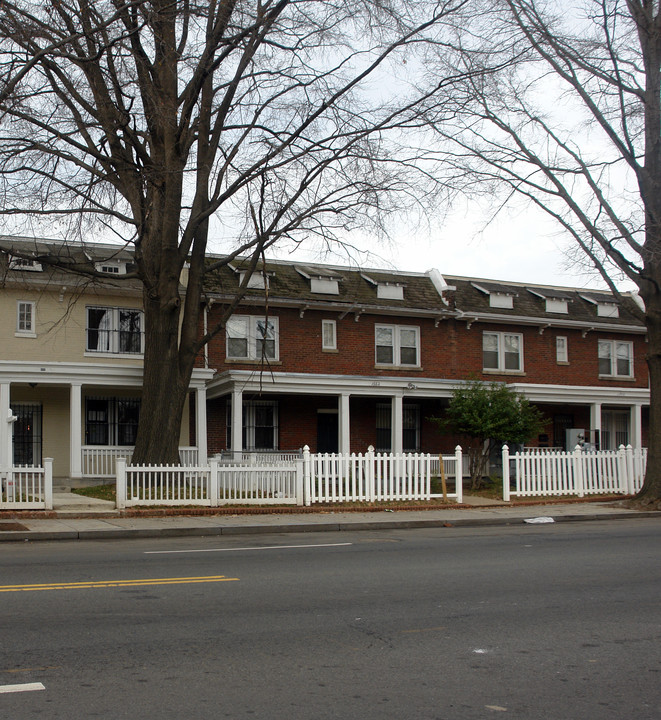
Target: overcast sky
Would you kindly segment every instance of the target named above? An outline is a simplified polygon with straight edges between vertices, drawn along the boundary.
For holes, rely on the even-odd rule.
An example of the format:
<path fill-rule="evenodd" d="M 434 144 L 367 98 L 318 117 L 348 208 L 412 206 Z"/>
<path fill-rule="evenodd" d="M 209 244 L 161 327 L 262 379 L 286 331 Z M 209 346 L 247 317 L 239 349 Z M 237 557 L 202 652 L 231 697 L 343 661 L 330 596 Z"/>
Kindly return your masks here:
<path fill-rule="evenodd" d="M 530 283 L 578 287 L 605 287 L 595 273 L 587 272 L 586 266 L 571 262 L 563 248 L 572 245 L 550 220 L 535 211 L 519 210 L 516 214 L 505 212 L 489 224 L 478 207 L 470 206 L 452 214 L 437 227 L 396 228 L 392 231 L 390 243 L 354 235 L 350 236 L 350 241 L 369 255 L 353 255 L 321 256 L 318 248 L 304 244 L 296 252 L 280 251 L 274 255 L 279 258 L 311 262 L 325 262 L 338 265 L 361 264 L 366 267 L 422 272 L 435 268 L 443 274 Z"/>

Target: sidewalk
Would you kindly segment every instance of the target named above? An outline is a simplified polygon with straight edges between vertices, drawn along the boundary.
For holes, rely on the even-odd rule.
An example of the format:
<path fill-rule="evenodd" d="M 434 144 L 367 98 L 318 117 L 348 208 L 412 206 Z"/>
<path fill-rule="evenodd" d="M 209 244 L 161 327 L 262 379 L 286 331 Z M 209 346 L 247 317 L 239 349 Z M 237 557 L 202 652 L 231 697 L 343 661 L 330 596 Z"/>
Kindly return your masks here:
<path fill-rule="evenodd" d="M 465 496 L 463 506 L 426 510 L 335 511 L 326 507 L 310 512 L 289 512 L 259 508 L 251 512 L 239 511 L 221 514 L 195 514 L 194 510 L 178 509 L 176 514 L 158 516 L 146 511 L 143 516 L 121 516 L 112 503 L 87 498 L 68 493 L 54 495 L 55 512 L 49 517 L 35 517 L 36 513 L 0 512 L 0 541 L 68 540 L 250 534 L 265 533 L 285 533 L 437 527 L 457 527 L 515 525 L 533 521 L 574 522 L 578 521 L 649 517 L 661 518 L 660 512 L 641 512 L 620 507 L 617 501 L 556 503 L 519 506 Z"/>

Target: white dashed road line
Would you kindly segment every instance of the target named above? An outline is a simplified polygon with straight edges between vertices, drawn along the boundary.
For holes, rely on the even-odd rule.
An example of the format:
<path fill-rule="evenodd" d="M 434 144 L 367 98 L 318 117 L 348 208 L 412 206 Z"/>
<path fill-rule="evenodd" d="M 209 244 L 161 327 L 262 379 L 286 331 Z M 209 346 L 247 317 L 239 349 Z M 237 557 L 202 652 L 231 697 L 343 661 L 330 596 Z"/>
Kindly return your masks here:
<path fill-rule="evenodd" d="M 0 686 L 0 694 L 9 693 L 27 692 L 34 691 L 45 690 L 45 686 L 39 682 L 34 683 L 29 683 L 9 685 Z"/>

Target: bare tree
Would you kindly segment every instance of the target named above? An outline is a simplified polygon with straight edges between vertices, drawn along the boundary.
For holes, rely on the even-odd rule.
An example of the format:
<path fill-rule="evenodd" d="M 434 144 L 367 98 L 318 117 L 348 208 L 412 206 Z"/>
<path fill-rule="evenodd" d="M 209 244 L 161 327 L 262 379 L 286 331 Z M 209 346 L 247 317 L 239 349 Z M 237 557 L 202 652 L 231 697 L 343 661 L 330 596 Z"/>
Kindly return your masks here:
<path fill-rule="evenodd" d="M 226 264 L 239 254 L 251 256 L 253 267 L 273 243 L 302 232 L 332 241 L 337 233 L 361 221 L 378 224 L 393 191 L 407 190 L 406 165 L 394 166 L 383 145 L 383 134 L 400 123 L 407 108 L 395 105 L 383 88 L 360 92 L 388 60 L 462 9 L 466 0 L 435 2 L 412 0 L 160 0 L 10 0 L 0 5 L 0 183 L 3 199 L 0 212 L 8 217 L 91 218 L 99 226 L 134 245 L 136 273 L 144 287 L 145 335 L 143 402 L 134 458 L 138 462 L 176 462 L 179 427 L 194 362 L 201 347 L 222 326 L 241 299 L 240 291 L 219 325 L 202 338 L 198 333 L 204 274 L 214 269 L 204 262 L 210 233 L 225 234 L 239 227 L 238 240 L 227 251 Z M 181 295 L 180 276 L 185 264 L 190 264 L 185 292 Z"/>
<path fill-rule="evenodd" d="M 495 194 L 501 204 L 521 196 L 555 219 L 615 294 L 622 279 L 635 284 L 646 308 L 631 307 L 647 325 L 651 400 L 649 453 L 646 478 L 639 500 L 658 504 L 661 497 L 661 15 L 659 0 L 579 0 L 560 3 L 549 0 L 487 0 L 483 13 L 466 34 L 460 63 L 486 72 L 467 74 L 461 89 L 456 88 L 451 108 L 447 98 L 427 104 L 425 119 L 434 132 L 435 143 L 442 137 L 442 172 L 454 175 L 470 191 Z"/>

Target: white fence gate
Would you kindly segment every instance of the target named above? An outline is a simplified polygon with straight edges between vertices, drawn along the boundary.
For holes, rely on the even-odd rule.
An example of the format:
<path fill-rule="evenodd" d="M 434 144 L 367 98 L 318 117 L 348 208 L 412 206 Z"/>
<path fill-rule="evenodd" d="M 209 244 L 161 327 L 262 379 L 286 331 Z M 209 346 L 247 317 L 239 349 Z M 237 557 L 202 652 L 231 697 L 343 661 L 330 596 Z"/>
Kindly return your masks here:
<path fill-rule="evenodd" d="M 44 509 L 49 510 L 53 509 L 52 480 L 52 467 L 53 459 L 45 458 L 43 467 L 31 466 L 17 466 L 4 470 L 0 470 L 0 509 Z"/>
<path fill-rule="evenodd" d="M 583 451 L 578 445 L 573 452 L 551 451 L 539 449 L 511 454 L 506 444 L 503 448 L 503 500 L 509 501 L 510 495 L 531 496 L 576 495 L 581 498 L 586 494 L 634 494 L 639 491 L 644 480 L 647 455 L 647 450 L 621 446 L 617 451 Z M 515 488 L 510 487 L 513 478 Z"/>

